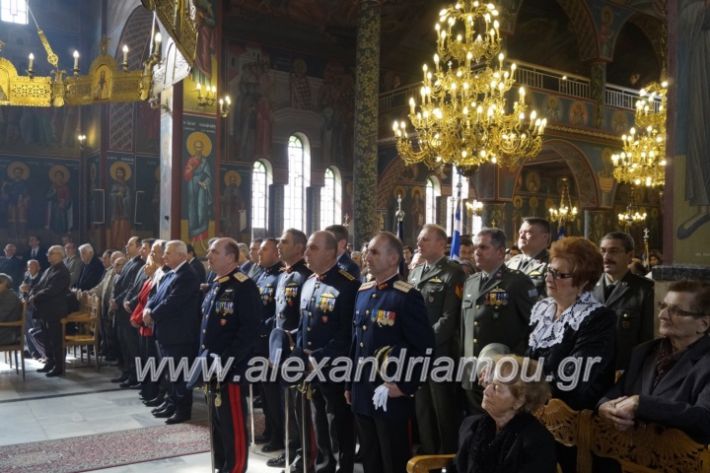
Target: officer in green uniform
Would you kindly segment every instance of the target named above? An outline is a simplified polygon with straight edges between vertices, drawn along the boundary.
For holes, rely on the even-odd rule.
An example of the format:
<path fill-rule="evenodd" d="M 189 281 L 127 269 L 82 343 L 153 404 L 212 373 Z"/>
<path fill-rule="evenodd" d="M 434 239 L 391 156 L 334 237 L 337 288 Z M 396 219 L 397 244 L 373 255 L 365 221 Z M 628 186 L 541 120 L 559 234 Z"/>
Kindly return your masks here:
<path fill-rule="evenodd" d="M 438 225 L 428 224 L 423 227 L 417 239 L 417 246 L 424 263 L 417 266 L 410 272 L 409 281 L 423 296 L 430 323 L 434 331 L 436 345 L 433 356 L 457 358 L 459 351 L 458 345 L 462 288 L 465 275 L 461 265 L 448 259 L 445 255 L 447 236 L 445 230 Z M 454 383 L 436 382 L 429 380 L 415 394 L 415 408 L 423 454 L 444 454 L 456 451 L 457 447 L 459 404 L 456 400 L 457 387 Z"/>
<path fill-rule="evenodd" d="M 545 276 L 547 266 L 549 262 L 549 253 L 547 249 L 550 242 L 550 225 L 548 221 L 542 218 L 536 217 L 525 217 L 519 231 L 518 246 L 522 253 L 513 257 L 505 264 L 510 268 L 521 271 L 529 277 L 533 282 L 538 291 L 538 298 L 544 297 L 546 293 Z"/>
<path fill-rule="evenodd" d="M 474 259 L 480 271 L 469 277 L 464 285 L 461 315 L 461 344 L 464 358 L 476 357 L 484 347 L 491 343 L 505 344 L 513 353 L 522 354 L 526 351 L 529 332 L 529 319 L 532 306 L 537 299 L 537 291 L 531 280 L 522 272 L 508 268 L 504 263 L 506 236 L 502 230 L 495 228 L 483 228 L 474 239 Z M 462 383 L 466 396 L 467 411 L 480 413 L 481 409 L 482 390 L 475 381 L 475 373 L 471 372 L 472 365 L 467 362 Z"/>

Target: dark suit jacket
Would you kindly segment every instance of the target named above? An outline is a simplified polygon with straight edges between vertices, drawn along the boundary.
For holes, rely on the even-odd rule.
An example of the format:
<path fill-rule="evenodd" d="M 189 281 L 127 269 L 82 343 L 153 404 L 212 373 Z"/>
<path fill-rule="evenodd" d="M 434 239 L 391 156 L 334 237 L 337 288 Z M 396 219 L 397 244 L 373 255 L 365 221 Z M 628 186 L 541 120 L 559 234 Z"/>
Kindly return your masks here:
<path fill-rule="evenodd" d="M 360 267 L 352 260 L 347 252 L 345 252 L 339 257 L 337 261 L 337 265 L 342 269 L 349 273 L 357 279 L 360 279 L 361 273 Z"/>
<path fill-rule="evenodd" d="M 38 249 L 36 256 L 32 256 L 32 248 L 28 248 L 24 255 L 24 261 L 25 263 L 31 259 L 34 259 L 38 261 L 42 270 L 48 269 L 49 264 L 46 253 L 47 253 L 47 249 L 40 246 Z"/>
<path fill-rule="evenodd" d="M 199 283 L 201 284 L 206 282 L 206 270 L 204 264 L 195 256 L 189 263 L 195 272 L 197 276 Z"/>
<path fill-rule="evenodd" d="M 20 300 L 14 291 L 10 287 L 0 294 L 0 322 L 14 322 L 20 320 L 22 316 L 22 305 Z M 18 342 L 20 337 L 20 329 L 16 328 L 0 328 L 0 346 L 13 344 Z"/>
<path fill-rule="evenodd" d="M 189 264 L 185 263 L 177 271 L 166 274 L 161 281 L 157 290 L 149 299 L 146 305 L 151 311 L 151 316 L 154 320 L 154 334 L 159 343 L 163 345 L 175 345 L 192 344 L 197 345 L 200 320 L 200 306 L 201 296 L 197 276 Z"/>
<path fill-rule="evenodd" d="M 105 270 L 103 265 L 98 257 L 94 256 L 88 265 L 83 266 L 78 280 L 75 286 L 77 288 L 84 291 L 94 288 L 101 280 Z"/>
<path fill-rule="evenodd" d="M 593 290 L 593 296 L 616 314 L 616 332 L 617 336 L 616 369 L 624 369 L 628 364 L 632 349 L 641 343 L 653 339 L 654 331 L 654 284 L 651 280 L 628 271 L 624 277 L 616 285 L 608 299 L 603 299 L 607 280 L 603 274 Z"/>
<path fill-rule="evenodd" d="M 639 395 L 639 405 L 636 415 L 639 419 L 683 430 L 697 441 L 706 444 L 710 442 L 710 336 L 704 336 L 687 350 L 654 388 L 655 366 L 659 346 L 662 339 L 658 339 L 644 343 L 633 350 L 628 368 L 618 383 L 609 390 L 599 404 L 623 396 Z"/>
<path fill-rule="evenodd" d="M 4 256 L 0 258 L 0 273 L 4 273 L 12 277 L 13 281 L 13 289 L 17 290 L 22 281 L 25 265 L 19 257 L 15 256 L 8 258 Z"/>
<path fill-rule="evenodd" d="M 67 294 L 69 291 L 70 273 L 62 261 L 61 263 L 51 266 L 45 270 L 39 282 L 34 286 L 30 292 L 30 296 L 35 308 L 34 317 L 44 319 L 59 319 L 66 316 L 69 311 L 67 304 Z"/>

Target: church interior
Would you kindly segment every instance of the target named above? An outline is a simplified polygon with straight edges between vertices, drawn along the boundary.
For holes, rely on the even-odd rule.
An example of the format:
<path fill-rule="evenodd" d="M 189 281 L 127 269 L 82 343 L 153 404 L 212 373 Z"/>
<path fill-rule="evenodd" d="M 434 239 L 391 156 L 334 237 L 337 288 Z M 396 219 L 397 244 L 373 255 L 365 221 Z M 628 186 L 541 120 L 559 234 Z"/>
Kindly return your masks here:
<path fill-rule="evenodd" d="M 445 229 L 451 247 L 489 227 L 503 230 L 508 250 L 518 246 L 518 231 L 529 216 L 549 221 L 550 242 L 578 236 L 598 245 L 612 232 L 625 232 L 634 242 L 633 258 L 655 286 L 654 315 L 677 280 L 710 281 L 710 4 L 705 0 L 495 0 L 495 5 L 461 0 L 0 0 L 0 244 L 15 246 L 17 255 L 37 256 L 28 240 L 38 239 L 42 248 L 90 243 L 99 258 L 106 250 L 124 250 L 130 238 L 184 241 L 209 273 L 208 253 L 215 238 L 228 237 L 247 245 L 296 229 L 308 236 L 335 224 L 346 228 L 350 255 L 360 254 L 379 231 L 393 232 L 410 251 L 418 248 L 420 230 L 431 223 Z M 204 425 L 214 422 L 201 391 L 195 390 L 191 423 L 166 426 L 143 406 L 135 390 L 117 387 L 115 363 L 101 360 L 96 322 L 90 343 L 67 348 L 66 372 L 52 379 L 34 371 L 44 363 L 0 342 L 0 415 L 5 421 L 0 437 L 0 472 L 211 472 L 210 438 Z M 682 468 L 673 470 L 652 465 L 641 471 L 709 471 L 708 438 L 698 444 L 689 439 Z M 481 37 L 453 26 L 453 16 L 469 8 L 481 15 L 469 23 L 486 29 Z M 248 472 L 276 471 L 251 437 Z M 575 444 L 585 433 L 573 432 L 569 445 L 578 447 L 577 471 L 593 471 L 580 456 L 604 453 Z M 245 421 L 250 436 L 258 435 L 265 419 L 258 414 Z M 704 388 L 701 418 L 710 419 L 710 388 Z M 564 430 L 566 410 L 550 413 Z"/>

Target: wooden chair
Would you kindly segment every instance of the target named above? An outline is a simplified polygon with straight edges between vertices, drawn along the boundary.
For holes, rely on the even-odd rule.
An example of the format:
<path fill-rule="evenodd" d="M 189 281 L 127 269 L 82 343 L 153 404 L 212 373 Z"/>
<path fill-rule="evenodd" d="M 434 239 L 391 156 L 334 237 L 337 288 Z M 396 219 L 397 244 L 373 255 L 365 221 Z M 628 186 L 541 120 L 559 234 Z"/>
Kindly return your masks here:
<path fill-rule="evenodd" d="M 22 379 L 25 380 L 25 358 L 24 354 L 25 336 L 24 326 L 26 314 L 26 304 L 23 300 L 21 310 L 22 315 L 20 320 L 13 322 L 0 322 L 0 330 L 18 330 L 20 334 L 19 340 L 17 343 L 9 345 L 0 345 L 0 351 L 5 352 L 7 361 L 9 354 L 9 362 L 11 368 L 13 365 L 12 361 L 14 356 L 15 369 L 18 374 L 21 366 L 22 372 Z M 19 354 L 20 361 L 18 364 L 18 352 Z"/>
<path fill-rule="evenodd" d="M 88 362 L 91 363 L 91 352 L 90 347 L 93 347 L 95 357 L 96 369 L 100 370 L 99 344 L 100 334 L 100 321 L 99 310 L 100 306 L 97 296 L 84 291 L 81 297 L 79 310 L 71 313 L 66 317 L 61 320 L 63 339 L 63 353 L 69 347 L 87 347 L 87 354 Z M 71 323 L 76 324 L 78 329 L 76 334 L 67 334 L 67 324 Z M 83 362 L 83 353 L 81 353 L 81 358 Z"/>
<path fill-rule="evenodd" d="M 658 425 L 641 423 L 628 431 L 620 432 L 609 422 L 598 416 L 590 418 L 590 440 L 589 447 L 592 453 L 600 457 L 611 458 L 619 463 L 624 473 L 710 473 L 710 450 L 708 446 L 696 442 L 683 432 L 677 429 L 665 428 Z"/>
<path fill-rule="evenodd" d="M 577 473 L 592 473 L 592 459 L 588 448 L 583 447 L 589 443 L 590 433 L 590 420 L 593 414 L 590 410 L 576 411 L 572 409 L 562 400 L 553 398 L 536 413 L 537 417 L 553 436 L 556 442 L 568 447 L 577 447 Z"/>

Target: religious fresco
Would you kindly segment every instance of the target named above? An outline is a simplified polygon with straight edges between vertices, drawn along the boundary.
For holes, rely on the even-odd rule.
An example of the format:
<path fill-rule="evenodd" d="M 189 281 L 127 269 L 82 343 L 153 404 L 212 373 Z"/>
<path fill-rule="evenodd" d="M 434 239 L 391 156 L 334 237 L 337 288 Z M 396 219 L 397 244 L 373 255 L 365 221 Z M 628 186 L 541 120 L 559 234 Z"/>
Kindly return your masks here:
<path fill-rule="evenodd" d="M 135 217 L 136 202 L 135 185 L 135 156 L 111 153 L 106 157 L 107 181 L 107 188 L 105 193 L 106 211 L 106 230 L 107 246 L 121 249 L 133 232 Z"/>
<path fill-rule="evenodd" d="M 208 239 L 215 234 L 214 217 L 215 194 L 216 186 L 215 181 L 218 177 L 215 170 L 216 148 L 216 126 L 215 119 L 200 116 L 184 115 L 183 120 L 183 158 L 181 174 L 182 187 L 181 191 L 182 201 L 181 239 L 193 245 L 198 253 L 204 254 L 208 247 Z"/>
<path fill-rule="evenodd" d="M 686 191 L 674 192 L 673 215 L 673 262 L 680 263 L 710 264 L 710 253 L 707 249 L 707 242 L 710 237 L 710 162 L 707 158 L 707 151 L 710 147 L 710 135 L 707 124 L 710 120 L 710 96 L 707 85 L 710 79 L 710 6 L 703 0 L 679 0 L 671 5 L 677 7 L 671 13 L 674 21 L 669 29 L 670 59 L 670 70 L 676 86 L 670 88 L 669 102 L 676 104 L 676 114 L 671 114 L 668 127 L 671 137 L 669 151 L 672 157 L 673 181 L 670 188 Z"/>
<path fill-rule="evenodd" d="M 161 193 L 160 158 L 153 156 L 135 156 L 135 201 L 134 224 L 135 229 L 152 236 L 158 236 L 159 232 L 160 201 Z"/>
<path fill-rule="evenodd" d="M 195 58 L 195 63 L 190 75 L 183 80 L 184 102 L 184 110 L 194 113 L 213 113 L 216 109 L 216 99 L 211 107 L 200 106 L 198 102 L 198 95 L 205 96 L 208 92 L 208 88 L 219 86 L 218 81 L 218 66 L 217 51 L 218 45 L 217 0 L 195 0 L 193 4 L 195 9 L 195 20 L 198 34 Z"/>
<path fill-rule="evenodd" d="M 18 241 L 26 239 L 29 232 L 36 233 L 54 240 L 65 234 L 78 231 L 80 210 L 78 205 L 79 161 L 21 157 L 15 156 L 1 156 L 0 161 L 0 231 L 6 238 Z"/>
<path fill-rule="evenodd" d="M 223 163 L 220 167 L 221 190 L 220 194 L 220 234 L 234 238 L 238 241 L 248 241 L 251 235 L 250 226 L 250 217 L 251 211 L 249 204 L 251 200 L 251 168 L 247 166 L 228 163 Z"/>

